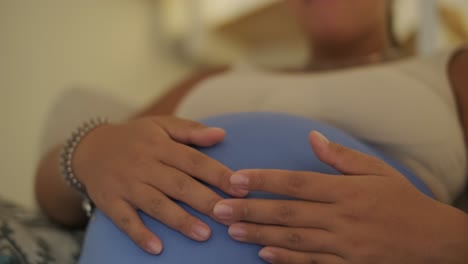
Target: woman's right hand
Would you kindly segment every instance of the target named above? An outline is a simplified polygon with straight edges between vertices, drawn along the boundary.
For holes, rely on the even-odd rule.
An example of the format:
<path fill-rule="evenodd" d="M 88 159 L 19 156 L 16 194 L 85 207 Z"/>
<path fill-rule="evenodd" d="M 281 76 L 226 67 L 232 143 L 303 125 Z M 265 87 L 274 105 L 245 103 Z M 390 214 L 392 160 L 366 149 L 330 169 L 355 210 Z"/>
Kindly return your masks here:
<path fill-rule="evenodd" d="M 138 209 L 176 230 L 197 241 L 203 241 L 209 239 L 210 231 L 208 225 L 191 215 L 172 200 L 180 200 L 200 212 L 215 218 L 212 213 L 214 205 L 221 200 L 220 196 L 197 180 L 205 182 L 217 187 L 228 194 L 239 197 L 244 196 L 247 192 L 231 188 L 229 181 L 232 171 L 225 166 L 187 145 L 190 144 L 205 147 L 216 144 L 223 140 L 225 132 L 218 128 L 209 128 L 199 123 L 168 116 L 147 117 L 121 124 L 99 126 L 84 137 L 76 150 L 72 165 L 77 179 L 85 186 L 88 194 L 95 204 L 100 209 L 122 230 L 143 249 L 150 253 L 159 254 L 162 249 L 162 242 L 143 223 L 137 213 Z"/>

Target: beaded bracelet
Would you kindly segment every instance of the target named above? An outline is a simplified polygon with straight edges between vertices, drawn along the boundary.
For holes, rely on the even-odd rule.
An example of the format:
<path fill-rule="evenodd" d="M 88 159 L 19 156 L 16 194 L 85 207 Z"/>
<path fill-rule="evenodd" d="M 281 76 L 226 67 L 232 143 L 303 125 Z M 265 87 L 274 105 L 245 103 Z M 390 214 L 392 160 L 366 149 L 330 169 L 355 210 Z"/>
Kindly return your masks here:
<path fill-rule="evenodd" d="M 72 168 L 72 162 L 75 151 L 77 147 L 83 138 L 90 132 L 97 127 L 108 123 L 107 119 L 96 118 L 84 123 L 80 126 L 74 131 L 66 142 L 62 149 L 60 156 L 60 169 L 61 173 L 65 180 L 68 185 L 76 190 L 84 196 L 83 207 L 88 216 L 90 216 L 94 207 L 91 202 L 87 193 L 84 185 L 76 179 L 75 175 Z"/>

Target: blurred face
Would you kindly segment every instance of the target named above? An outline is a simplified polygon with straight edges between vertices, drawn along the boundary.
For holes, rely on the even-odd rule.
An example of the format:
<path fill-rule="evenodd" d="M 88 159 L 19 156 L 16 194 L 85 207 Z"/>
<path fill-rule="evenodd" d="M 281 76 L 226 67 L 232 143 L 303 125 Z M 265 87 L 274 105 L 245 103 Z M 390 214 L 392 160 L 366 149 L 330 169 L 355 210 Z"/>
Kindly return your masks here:
<path fill-rule="evenodd" d="M 344 42 L 363 37 L 377 30 L 381 30 L 386 31 L 388 0 L 288 0 L 306 34 L 315 42 Z"/>

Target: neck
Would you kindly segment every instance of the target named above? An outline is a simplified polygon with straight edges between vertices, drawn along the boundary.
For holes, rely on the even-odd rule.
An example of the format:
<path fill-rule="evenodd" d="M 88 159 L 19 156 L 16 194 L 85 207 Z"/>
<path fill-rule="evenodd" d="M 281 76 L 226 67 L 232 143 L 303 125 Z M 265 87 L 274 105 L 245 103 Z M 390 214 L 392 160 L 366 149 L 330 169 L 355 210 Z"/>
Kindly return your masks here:
<path fill-rule="evenodd" d="M 350 41 L 321 43 L 312 42 L 310 47 L 312 55 L 311 60 L 311 64 L 321 65 L 319 64 L 328 65 L 332 65 L 334 64 L 339 65 L 356 63 L 370 56 L 380 54 L 385 54 L 391 46 L 390 44 L 389 37 L 385 34 L 380 34 L 369 34 Z"/>

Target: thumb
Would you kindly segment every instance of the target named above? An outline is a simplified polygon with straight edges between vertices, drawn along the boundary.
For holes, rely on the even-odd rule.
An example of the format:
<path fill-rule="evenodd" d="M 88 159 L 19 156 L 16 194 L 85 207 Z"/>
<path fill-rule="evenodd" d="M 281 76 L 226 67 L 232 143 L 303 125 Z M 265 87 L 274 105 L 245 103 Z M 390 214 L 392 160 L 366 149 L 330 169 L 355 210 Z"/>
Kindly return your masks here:
<path fill-rule="evenodd" d="M 205 147 L 211 146 L 216 144 L 222 141 L 226 134 L 224 130 L 220 128 L 208 127 L 200 123 L 193 121 L 170 116 L 158 116 L 152 118 L 155 123 L 167 133 L 169 137 L 178 142 L 184 144 L 190 144 Z"/>
<path fill-rule="evenodd" d="M 352 149 L 330 141 L 323 135 L 316 131 L 312 131 L 309 136 L 309 140 L 315 154 L 319 160 L 334 168 L 344 175 L 378 175 L 380 176 L 391 175 L 393 171 L 392 167 L 387 164 L 383 161 L 377 158 Z"/>

